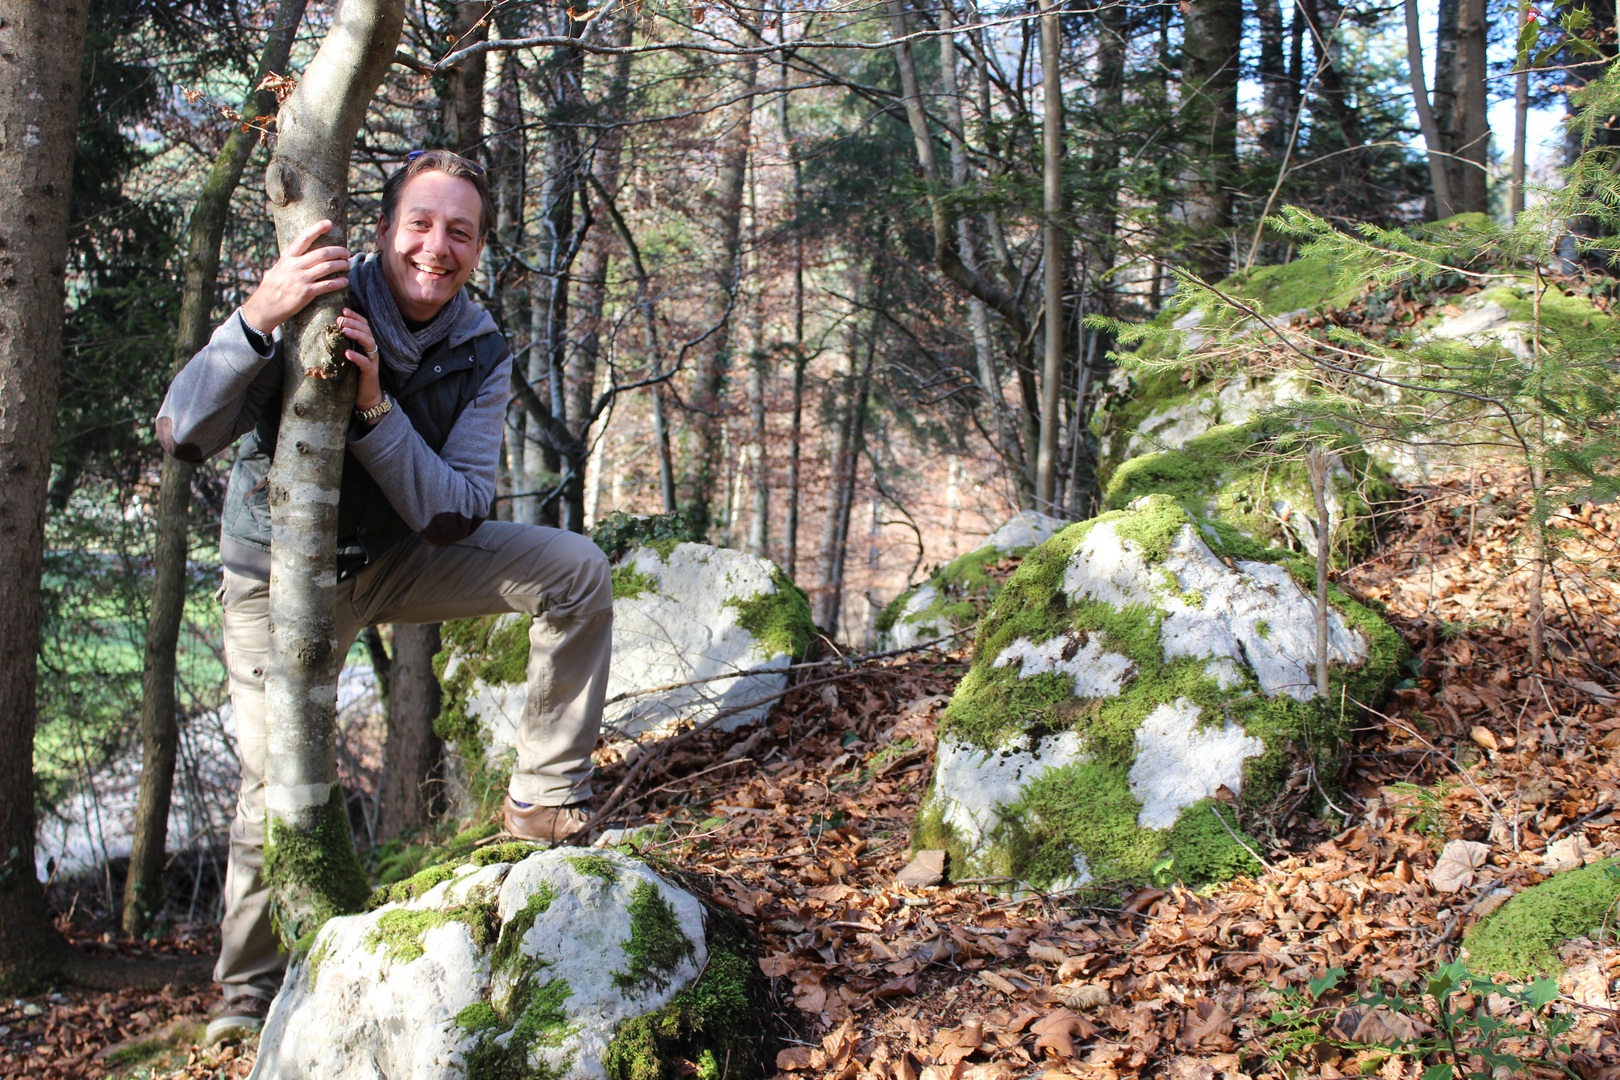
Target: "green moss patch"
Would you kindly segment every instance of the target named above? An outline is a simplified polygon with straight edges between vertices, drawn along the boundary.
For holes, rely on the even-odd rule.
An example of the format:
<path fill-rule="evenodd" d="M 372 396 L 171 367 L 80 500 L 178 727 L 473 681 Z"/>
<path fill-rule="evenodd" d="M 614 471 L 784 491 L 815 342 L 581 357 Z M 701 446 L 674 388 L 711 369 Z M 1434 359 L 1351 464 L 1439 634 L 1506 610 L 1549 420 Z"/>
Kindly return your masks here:
<path fill-rule="evenodd" d="M 1620 901 L 1620 861 L 1610 860 L 1587 867 L 1566 871 L 1520 893 L 1471 928 L 1465 936 L 1469 966 L 1475 970 L 1526 979 L 1538 975 L 1553 974 L 1563 969 L 1556 952 L 1561 944 L 1577 936 L 1613 937 L 1620 919 L 1615 907 Z"/>
<path fill-rule="evenodd" d="M 876 621 L 876 629 L 881 633 L 889 633 L 900 622 L 916 626 L 924 639 L 968 628 L 981 616 L 998 591 L 999 583 L 988 571 L 989 567 L 1023 553 L 1024 549 L 1010 553 L 1004 552 L 992 545 L 987 545 L 959 557 L 932 572 L 924 584 L 936 590 L 937 598 L 922 609 L 907 614 L 904 609 L 923 585 L 904 591 L 887 605 Z"/>
<path fill-rule="evenodd" d="M 263 873 L 272 894 L 271 918 L 283 942 L 292 947 L 309 940 L 330 917 L 357 913 L 364 908 L 369 892 L 365 871 L 355 851 L 340 787 L 334 783 L 313 829 L 300 831 L 274 815 L 268 817 Z"/>
<path fill-rule="evenodd" d="M 365 943 L 369 952 L 381 952 L 394 963 L 406 964 L 426 954 L 421 940 L 429 930 L 454 922 L 465 926 L 475 944 L 481 951 L 489 949 L 502 933 L 494 889 L 484 889 L 463 903 L 451 908 L 417 910 L 401 908 L 385 912 L 378 917 Z"/>
<path fill-rule="evenodd" d="M 458 868 L 467 865 L 482 867 L 502 863 L 518 863 L 532 853 L 543 850 L 542 846 L 519 841 L 496 844 L 461 850 L 459 855 L 453 854 L 454 840 L 451 846 L 429 849 L 443 854 L 444 860 L 425 867 L 403 880 L 382 885 L 372 892 L 366 907 L 373 910 L 389 903 L 403 903 L 421 896 L 437 885 L 454 877 Z"/>
<path fill-rule="evenodd" d="M 557 896 L 556 888 L 546 881 L 501 928 L 497 942 L 491 956 L 491 973 L 498 974 L 511 971 L 521 958 L 522 939 L 533 927 L 539 916 L 547 912 Z"/>
<path fill-rule="evenodd" d="M 1104 500 L 1108 509 L 1121 509 L 1144 495 L 1169 494 L 1196 520 L 1220 524 L 1225 534 L 1263 548 L 1291 547 L 1296 536 L 1315 529 L 1304 520 L 1314 515 L 1314 497 L 1308 472 L 1302 460 L 1299 434 L 1283 424 L 1256 422 L 1245 425 L 1219 426 L 1174 450 L 1140 456 L 1121 464 L 1111 476 Z M 1340 514 L 1332 529 L 1333 559 L 1342 566 L 1348 556 L 1363 554 L 1372 546 L 1376 508 L 1395 500 L 1397 493 L 1359 448 L 1343 447 L 1338 458 L 1349 476 L 1335 472 L 1329 475 L 1330 497 L 1338 502 Z M 1289 505 L 1300 520 L 1285 527 L 1275 508 L 1278 501 Z"/>
<path fill-rule="evenodd" d="M 771 1010 L 769 988 L 747 950 L 745 926 L 730 913 L 709 910 L 708 961 L 699 978 L 655 1012 L 621 1022 L 615 1030 L 603 1062 L 609 1080 L 672 1080 L 694 1069 L 700 1080 L 741 1080 L 770 1073 L 772 1043 L 767 1035 Z"/>
<path fill-rule="evenodd" d="M 571 867 L 581 874 L 595 877 L 610 885 L 618 882 L 621 876 L 621 868 L 615 861 L 605 855 L 595 854 L 571 856 L 565 859 Z"/>
<path fill-rule="evenodd" d="M 811 613 L 807 594 L 796 586 L 779 568 L 772 567 L 772 590 L 760 592 L 749 598 L 728 598 L 724 604 L 737 610 L 737 623 L 757 640 L 756 652 L 767 658 L 777 655 L 785 655 L 796 661 L 808 657 L 818 635 Z"/>
<path fill-rule="evenodd" d="M 681 929 L 673 908 L 654 884 L 642 880 L 632 890 L 629 911 L 631 918 L 631 936 L 622 947 L 628 962 L 623 970 L 614 972 L 612 977 L 615 987 L 628 992 L 655 986 L 661 990 L 668 986 L 670 973 L 695 953 L 695 946 Z"/>
<path fill-rule="evenodd" d="M 1224 882 L 1240 875 L 1257 875 L 1264 869 L 1249 849 L 1258 849 L 1258 842 L 1243 833 L 1231 808 L 1214 799 L 1204 799 L 1186 808 L 1174 826 L 1165 832 L 1165 850 L 1169 863 L 1155 869 L 1160 874 L 1195 887 L 1208 883 Z"/>
<path fill-rule="evenodd" d="M 524 682 L 528 673 L 530 615 L 502 615 L 446 622 L 441 629 L 442 651 L 434 657 L 434 670 L 441 682 L 441 711 L 433 727 L 471 768 L 481 767 L 487 754 L 486 738 L 477 719 L 466 712 L 473 684 L 505 685 Z M 451 669 L 452 658 L 458 661 Z"/>
<path fill-rule="evenodd" d="M 537 964 L 536 969 L 522 973 L 512 984 L 510 991 L 492 1001 L 471 1004 L 459 1012 L 454 1021 L 476 1040 L 465 1053 L 465 1075 L 468 1080 L 550 1080 L 567 1072 L 567 1067 L 552 1068 L 532 1058 L 537 1049 L 558 1047 L 577 1027 L 567 1023 L 563 1005 L 572 992 L 565 979 L 553 979 L 541 984 L 538 979 L 545 966 Z"/>
<path fill-rule="evenodd" d="M 611 573 L 613 600 L 632 599 L 647 594 L 657 594 L 659 582 L 657 578 L 640 570 L 632 563 L 624 563 L 614 568 Z"/>

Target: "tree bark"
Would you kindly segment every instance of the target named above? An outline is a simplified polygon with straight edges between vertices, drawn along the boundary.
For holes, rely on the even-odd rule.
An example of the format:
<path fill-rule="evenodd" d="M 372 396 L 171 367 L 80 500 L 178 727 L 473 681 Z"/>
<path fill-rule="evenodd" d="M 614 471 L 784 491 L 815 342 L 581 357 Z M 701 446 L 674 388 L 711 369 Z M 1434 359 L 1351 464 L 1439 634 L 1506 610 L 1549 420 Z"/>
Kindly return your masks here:
<path fill-rule="evenodd" d="M 1260 147 L 1264 156 L 1271 160 L 1281 159 L 1287 151 L 1287 140 L 1292 127 L 1288 78 L 1284 46 L 1285 30 L 1282 4 L 1277 0 L 1255 0 L 1254 9 L 1258 30 L 1259 46 L 1258 73 L 1261 85 Z M 1106 5 L 1100 17 L 1105 18 L 1114 5 Z"/>
<path fill-rule="evenodd" d="M 444 145 L 463 156 L 475 160 L 485 160 L 487 156 L 482 145 L 484 120 L 484 87 L 488 53 L 479 53 L 465 60 L 454 70 L 441 77 L 449 83 L 440 93 L 443 104 L 442 119 Z M 454 40 L 452 49 L 488 39 L 491 4 L 484 0 L 460 0 L 454 3 L 447 32 Z"/>
<path fill-rule="evenodd" d="M 1041 0 L 1040 32 L 1044 98 L 1043 117 L 1043 245 L 1045 322 L 1037 480 L 1037 510 L 1057 517 L 1057 483 L 1064 340 L 1064 237 L 1061 225 L 1063 136 L 1062 95 L 1059 68 L 1061 42 L 1057 8 L 1054 0 Z"/>
<path fill-rule="evenodd" d="M 1457 212 L 1461 193 L 1460 163 L 1455 156 L 1458 146 L 1458 47 L 1459 15 L 1461 0 L 1437 0 L 1436 43 L 1432 110 L 1434 114 L 1440 143 L 1445 155 L 1442 162 L 1448 177 L 1448 187 L 1453 199 L 1452 213 Z"/>
<path fill-rule="evenodd" d="M 712 500 L 723 477 L 722 386 L 730 367 L 731 338 L 728 311 L 732 308 L 741 280 L 741 219 L 750 149 L 753 101 L 749 94 L 757 84 L 758 58 L 748 54 L 737 61 L 737 101 L 722 112 L 721 161 L 716 182 L 710 229 L 719 249 L 714 285 L 703 308 L 702 326 L 724 323 L 699 346 L 693 367 L 693 387 L 689 423 L 693 436 L 692 460 L 682 487 L 681 500 L 690 511 L 695 528 L 702 533 L 712 525 Z"/>
<path fill-rule="evenodd" d="M 1515 77 L 1514 137 L 1511 180 L 1510 207 L 1511 220 L 1515 221 L 1525 208 L 1525 193 L 1527 146 L 1527 125 L 1529 101 L 1529 72 L 1520 70 Z M 1526 6 L 1520 9 L 1518 16 L 1518 27 L 1521 32 L 1528 21 L 1530 9 Z"/>
<path fill-rule="evenodd" d="M 377 841 L 384 842 L 430 824 L 443 809 L 442 771 L 443 744 L 432 727 L 441 707 L 441 689 L 431 662 L 441 646 L 439 624 L 395 624 L 392 628 L 393 655 L 387 661 L 386 677 L 378 682 L 386 685 L 385 715 L 387 732 L 377 820 Z"/>
<path fill-rule="evenodd" d="M 167 454 L 163 456 L 155 522 L 154 574 L 145 643 L 141 729 L 143 758 L 134 834 L 121 915 L 122 928 L 132 936 L 144 934 L 163 903 L 163 876 L 168 820 L 179 737 L 175 685 L 177 648 L 186 595 L 190 487 L 197 464 Z M 236 124 L 221 149 L 190 218 L 183 268 L 182 302 L 171 366 L 175 373 L 209 340 L 221 246 L 231 200 L 260 134 Z M 257 86 L 269 72 L 283 73 L 308 0 L 283 0 L 275 16 L 251 85 Z M 266 90 L 251 92 L 240 109 L 244 123 L 275 115 L 275 95 Z"/>
<path fill-rule="evenodd" d="M 357 381 L 354 366 L 342 363 L 343 339 L 330 333 L 345 296 L 336 292 L 314 301 L 282 327 L 286 356 L 281 424 L 268 490 L 272 529 L 269 666 L 266 677 L 267 735 L 266 798 L 269 829 L 264 861 L 280 931 L 289 946 L 316 929 L 326 917 L 353 909 L 366 895 L 364 876 L 355 857 L 336 777 L 336 681 L 343 661 L 335 646 L 336 546 L 337 507 L 346 438 Z M 280 112 L 278 143 L 265 179 L 279 240 L 283 247 L 316 220 L 331 219 L 335 236 L 317 239 L 312 246 L 344 241 L 348 164 L 356 133 L 397 48 L 403 19 L 403 0 L 341 0 L 322 45 Z"/>
<path fill-rule="evenodd" d="M 791 395 L 788 440 L 787 486 L 784 527 L 785 571 L 790 580 L 796 580 L 800 513 L 804 386 L 807 359 L 805 351 L 805 247 L 802 229 L 795 229 L 793 239 L 793 339 Z M 802 165 L 792 126 L 788 93 L 779 97 L 778 115 L 782 138 L 790 162 L 792 213 L 798 214 L 803 198 Z M 781 56 L 780 78 L 782 86 L 789 84 L 786 53 Z M 780 32 L 785 40 L 789 32 L 785 12 L 780 17 Z"/>
<path fill-rule="evenodd" d="M 819 599 L 816 622 L 829 637 L 836 637 L 840 621 L 850 525 L 861 456 L 864 450 L 866 418 L 882 303 L 881 283 L 874 283 L 872 317 L 859 370 L 855 370 L 855 357 L 862 349 L 852 320 L 848 344 L 852 384 L 849 389 L 848 408 L 840 427 L 838 452 L 835 456 L 832 497 L 823 534 Z"/>
<path fill-rule="evenodd" d="M 1455 212 L 1446 155 L 1450 149 L 1444 144 L 1426 86 L 1426 76 L 1416 0 L 1404 0 L 1410 80 L 1415 108 L 1428 152 L 1428 161 L 1436 208 L 1436 219 L 1447 217 Z"/>
<path fill-rule="evenodd" d="M 1232 189 L 1237 143 L 1237 113 L 1242 7 L 1240 0 L 1194 0 L 1184 10 L 1183 122 L 1187 129 L 1186 168 L 1183 178 L 1184 217 L 1191 244 L 1188 267 L 1203 280 L 1214 281 L 1226 275 L 1230 266 L 1228 231 L 1232 224 Z"/>
<path fill-rule="evenodd" d="M 1459 96 L 1458 148 L 1460 183 L 1456 190 L 1460 212 L 1489 213 L 1487 158 L 1490 139 L 1487 88 L 1487 18 L 1484 0 L 1462 0 L 1458 32 L 1459 54 L 1458 77 L 1461 88 Z"/>
<path fill-rule="evenodd" d="M 6 551 L 7 571 L 0 575 L 0 747 L 0 939 L 0 986 L 17 990 L 53 975 L 67 954 L 53 928 L 36 873 L 33 743 L 37 719 L 36 685 L 41 613 L 40 595 L 46 506 L 61 347 L 70 184 L 88 9 L 86 0 L 50 3 L 0 2 L 0 282 L 0 494 L 0 538 Z"/>

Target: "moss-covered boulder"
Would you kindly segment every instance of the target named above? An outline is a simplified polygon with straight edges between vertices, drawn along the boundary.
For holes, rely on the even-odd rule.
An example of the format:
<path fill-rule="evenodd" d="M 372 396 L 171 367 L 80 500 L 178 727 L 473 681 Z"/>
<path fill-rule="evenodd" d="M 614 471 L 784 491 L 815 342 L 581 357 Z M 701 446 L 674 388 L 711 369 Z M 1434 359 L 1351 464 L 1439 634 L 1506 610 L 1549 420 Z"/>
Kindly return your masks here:
<path fill-rule="evenodd" d="M 1166 876 L 1192 882 L 1223 878 L 1254 864 L 1240 843 L 1241 808 L 1263 806 L 1302 770 L 1333 777 L 1346 723 L 1339 701 L 1374 701 L 1392 676 L 1403 651 L 1399 636 L 1372 611 L 1330 589 L 1328 702 L 1316 700 L 1314 586 L 1310 564 L 1274 550 L 1257 559 L 1231 550 L 1168 496 L 1154 496 L 1067 529 L 1025 558 L 977 629 L 972 664 L 940 722 L 934 777 L 914 827 L 914 847 L 948 849 L 953 878 L 999 877 L 1047 888 L 1095 882 L 1138 882 Z"/>
<path fill-rule="evenodd" d="M 1286 425 L 1257 421 L 1242 425 L 1219 426 L 1185 442 L 1180 448 L 1136 457 L 1120 465 L 1112 475 L 1105 494 L 1105 508 L 1117 510 L 1146 495 L 1163 494 L 1174 497 L 1193 518 L 1224 537 L 1229 546 L 1240 540 L 1266 548 L 1281 548 L 1315 557 L 1319 529 L 1313 491 L 1297 432 Z M 1372 545 L 1376 510 L 1398 497 L 1394 487 L 1359 445 L 1340 448 L 1332 460 L 1325 491 L 1333 553 L 1337 558 L 1365 552 Z"/>
<path fill-rule="evenodd" d="M 983 615 L 998 588 L 998 580 L 988 570 L 997 564 L 1021 555 L 1059 532 L 1068 522 L 1029 509 L 1016 514 L 994 532 L 978 548 L 933 571 L 924 583 L 901 592 L 882 612 L 877 621 L 880 649 L 910 648 L 971 627 Z"/>
<path fill-rule="evenodd" d="M 504 1078 L 655 1080 L 684 1075 L 708 1062 L 714 1076 L 744 1077 L 763 1057 L 752 961 L 705 938 L 705 909 L 695 897 L 663 880 L 646 865 L 620 853 L 565 848 L 536 853 L 525 845 L 505 845 L 461 865 L 433 868 L 377 897 L 374 911 L 327 921 L 308 952 L 293 961 L 263 1031 L 253 1077 L 280 1080 L 366 1080 L 397 1077 L 431 1080 Z"/>
<path fill-rule="evenodd" d="M 772 562 L 735 550 L 673 540 L 628 551 L 613 569 L 614 609 L 613 648 L 605 723 L 610 733 L 633 735 L 735 708 L 721 724 L 727 730 L 760 721 L 770 704 L 741 707 L 768 699 L 786 686 L 787 666 L 807 653 L 816 638 L 807 598 Z M 446 624 L 443 650 L 435 661 L 444 691 L 438 730 L 475 769 L 510 752 L 527 697 L 528 617 L 507 614 Z M 641 691 L 676 684 L 688 684 L 650 694 Z"/>

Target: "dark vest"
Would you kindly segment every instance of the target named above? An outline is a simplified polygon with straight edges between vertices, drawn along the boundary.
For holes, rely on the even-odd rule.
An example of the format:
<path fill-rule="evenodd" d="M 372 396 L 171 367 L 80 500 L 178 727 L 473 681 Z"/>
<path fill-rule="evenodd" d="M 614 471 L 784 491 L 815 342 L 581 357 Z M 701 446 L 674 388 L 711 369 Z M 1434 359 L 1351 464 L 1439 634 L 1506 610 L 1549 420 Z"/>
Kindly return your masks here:
<path fill-rule="evenodd" d="M 498 332 L 490 331 L 451 349 L 445 340 L 430 348 L 409 380 L 400 387 L 385 366 L 378 372 L 382 386 L 434 453 L 441 451 L 455 423 L 508 352 L 506 342 Z M 280 409 L 272 407 L 261 416 L 257 425 L 242 438 L 227 489 L 222 515 L 221 559 L 234 572 L 262 580 L 269 579 L 271 531 L 267 481 L 279 431 Z M 412 533 L 362 464 L 346 450 L 340 491 L 337 562 L 340 579 L 349 576 Z"/>

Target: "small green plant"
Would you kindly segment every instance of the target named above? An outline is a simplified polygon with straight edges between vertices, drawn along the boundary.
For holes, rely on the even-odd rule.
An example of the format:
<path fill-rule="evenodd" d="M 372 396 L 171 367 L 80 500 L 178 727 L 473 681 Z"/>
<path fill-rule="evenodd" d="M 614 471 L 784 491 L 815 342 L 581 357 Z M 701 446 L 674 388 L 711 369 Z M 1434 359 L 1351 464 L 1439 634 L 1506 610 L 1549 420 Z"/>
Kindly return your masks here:
<path fill-rule="evenodd" d="M 1442 807 L 1452 785 L 1443 780 L 1432 787 L 1426 787 L 1409 782 L 1403 781 L 1391 785 L 1391 790 L 1403 797 L 1402 807 L 1411 813 L 1410 822 L 1412 829 L 1438 847 L 1446 839 Z"/>
<path fill-rule="evenodd" d="M 1313 1045 L 1335 1042 L 1321 1033 L 1322 1020 L 1332 1008 L 1318 1004 L 1320 997 L 1338 984 L 1346 973 L 1343 967 L 1333 967 L 1320 976 L 1309 980 L 1304 991 L 1288 985 L 1282 990 L 1280 1000 L 1269 1018 L 1271 1028 L 1266 1047 L 1267 1059 L 1274 1066 L 1280 1066 L 1290 1056 L 1307 1050 Z"/>
<path fill-rule="evenodd" d="M 641 546 L 651 547 L 665 554 L 679 542 L 708 543 L 707 537 L 689 513 L 678 511 L 670 514 L 637 516 L 617 511 L 606 517 L 590 531 L 589 536 L 611 560 L 617 560 L 628 551 Z"/>
<path fill-rule="evenodd" d="M 1290 1056 L 1322 1043 L 1347 1050 L 1380 1047 L 1397 1056 L 1425 1063 L 1422 1080 L 1490 1080 L 1502 1068 L 1523 1076 L 1531 1063 L 1554 1067 L 1569 1077 L 1577 1076 L 1566 1066 L 1572 1047 L 1561 1041 L 1574 1024 L 1574 1017 L 1550 1010 L 1558 995 L 1556 980 L 1543 978 L 1527 984 L 1505 983 L 1470 972 L 1462 961 L 1441 964 L 1420 984 L 1384 985 L 1371 994 L 1359 994 L 1346 1009 L 1322 1004 L 1321 997 L 1344 980 L 1344 968 L 1335 967 L 1309 982 L 1304 992 L 1288 987 L 1271 1015 L 1267 1056 L 1277 1066 Z M 1328 1014 L 1337 1014 L 1336 1021 L 1323 1030 Z"/>

